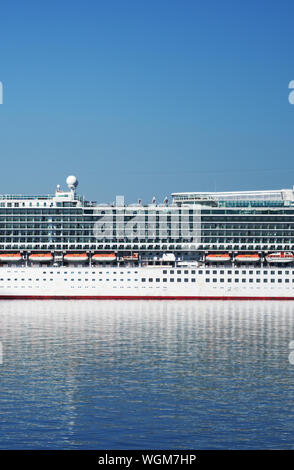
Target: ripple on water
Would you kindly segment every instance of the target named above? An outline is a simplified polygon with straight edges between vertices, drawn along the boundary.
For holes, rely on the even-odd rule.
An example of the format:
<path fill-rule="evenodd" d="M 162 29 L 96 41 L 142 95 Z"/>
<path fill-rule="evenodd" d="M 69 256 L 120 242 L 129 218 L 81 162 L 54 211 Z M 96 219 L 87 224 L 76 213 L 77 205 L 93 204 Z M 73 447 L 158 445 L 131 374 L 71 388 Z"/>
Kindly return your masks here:
<path fill-rule="evenodd" d="M 230 449 L 255 448 L 292 449 L 294 365 L 289 364 L 289 342 L 294 339 L 294 302 L 144 301 L 2 301 L 0 305 L 0 339 L 3 344 L 3 363 L 0 367 L 1 380 L 0 391 L 0 449 L 75 449 L 155 448 L 160 449 Z"/>

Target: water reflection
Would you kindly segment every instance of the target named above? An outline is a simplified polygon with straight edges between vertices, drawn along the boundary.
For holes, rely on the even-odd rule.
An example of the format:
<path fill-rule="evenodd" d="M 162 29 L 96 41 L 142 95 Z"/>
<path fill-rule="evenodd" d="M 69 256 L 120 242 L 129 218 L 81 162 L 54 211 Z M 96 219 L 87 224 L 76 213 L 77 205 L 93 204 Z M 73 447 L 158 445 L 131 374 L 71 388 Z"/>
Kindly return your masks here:
<path fill-rule="evenodd" d="M 0 448 L 269 448 L 292 448 L 293 410 L 293 382 L 294 366 L 288 362 L 289 342 L 294 339 L 294 302 L 285 302 L 105 301 L 2 301 L 0 305 L 0 339 L 3 344 L 3 363 L 0 367 L 1 380 L 0 391 Z"/>

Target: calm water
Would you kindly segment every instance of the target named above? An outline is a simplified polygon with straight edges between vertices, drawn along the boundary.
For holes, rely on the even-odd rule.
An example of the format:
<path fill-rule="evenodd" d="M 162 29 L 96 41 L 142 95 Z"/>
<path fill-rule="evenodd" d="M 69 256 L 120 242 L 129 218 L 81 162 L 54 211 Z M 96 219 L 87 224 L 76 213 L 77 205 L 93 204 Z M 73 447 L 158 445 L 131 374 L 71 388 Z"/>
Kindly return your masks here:
<path fill-rule="evenodd" d="M 0 367 L 0 449 L 133 449 L 137 448 L 172 449 L 234 449 L 253 448 L 294 449 L 294 366 L 289 363 L 289 342 L 294 339 L 294 302 L 123 301 L 0 301 L 0 339 L 3 345 L 3 363 Z"/>

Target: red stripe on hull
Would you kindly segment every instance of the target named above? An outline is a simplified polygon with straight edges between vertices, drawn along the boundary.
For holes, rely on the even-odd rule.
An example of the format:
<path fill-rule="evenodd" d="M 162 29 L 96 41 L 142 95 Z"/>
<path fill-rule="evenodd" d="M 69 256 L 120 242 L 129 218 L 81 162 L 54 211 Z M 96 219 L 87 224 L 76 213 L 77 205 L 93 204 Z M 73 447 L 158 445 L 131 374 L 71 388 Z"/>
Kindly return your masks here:
<path fill-rule="evenodd" d="M 294 300 L 294 297 L 243 297 L 233 296 L 229 297 L 223 296 L 78 296 L 74 295 L 66 296 L 58 296 L 50 295 L 46 296 L 28 295 L 15 296 L 11 295 L 0 295 L 0 300 L 225 300 L 242 300 L 246 301 L 251 300 Z"/>

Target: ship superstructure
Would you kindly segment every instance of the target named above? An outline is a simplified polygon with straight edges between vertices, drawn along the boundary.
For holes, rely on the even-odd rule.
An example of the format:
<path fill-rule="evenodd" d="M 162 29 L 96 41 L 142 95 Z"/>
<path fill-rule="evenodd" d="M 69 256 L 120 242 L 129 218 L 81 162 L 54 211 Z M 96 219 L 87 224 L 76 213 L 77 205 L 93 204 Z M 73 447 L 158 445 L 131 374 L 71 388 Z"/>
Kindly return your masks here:
<path fill-rule="evenodd" d="M 294 189 L 267 191 L 173 193 L 171 204 L 166 197 L 161 205 L 153 198 L 151 204 L 143 204 L 140 199 L 136 204 L 126 205 L 122 196 L 118 196 L 113 204 L 99 204 L 89 201 L 77 194 L 77 180 L 74 176 L 67 177 L 68 191 L 62 191 L 59 185 L 54 195 L 36 196 L 0 195 L 0 298 L 49 297 L 134 298 L 294 298 Z"/>

